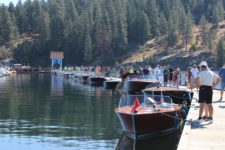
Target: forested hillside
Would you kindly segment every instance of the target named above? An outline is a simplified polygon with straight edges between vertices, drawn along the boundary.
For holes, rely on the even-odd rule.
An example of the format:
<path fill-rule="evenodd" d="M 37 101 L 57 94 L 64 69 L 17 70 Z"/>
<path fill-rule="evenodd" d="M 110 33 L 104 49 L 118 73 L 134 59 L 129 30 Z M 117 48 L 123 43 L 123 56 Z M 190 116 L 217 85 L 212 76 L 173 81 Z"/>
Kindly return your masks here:
<path fill-rule="evenodd" d="M 183 51 L 196 51 L 197 48 L 201 48 L 218 56 L 217 60 L 218 64 L 224 61 L 224 56 L 225 50 L 223 36 L 216 38 L 218 31 L 222 28 L 220 23 L 224 20 L 225 14 L 225 0 L 46 0 L 26 0 L 23 4 L 20 0 L 15 7 L 11 2 L 8 6 L 0 5 L 0 42 L 1 48 L 0 55 L 1 59 L 12 56 L 21 63 L 25 64 L 46 66 L 49 65 L 49 51 L 64 51 L 65 57 L 64 64 L 90 64 L 98 59 L 104 64 L 115 64 L 116 61 L 121 61 L 121 56 L 125 56 L 139 46 L 148 41 L 152 40 L 157 41 L 150 44 L 150 48 L 160 44 L 160 51 L 171 51 L 174 49 L 183 49 Z M 195 26 L 200 31 L 194 31 Z"/>

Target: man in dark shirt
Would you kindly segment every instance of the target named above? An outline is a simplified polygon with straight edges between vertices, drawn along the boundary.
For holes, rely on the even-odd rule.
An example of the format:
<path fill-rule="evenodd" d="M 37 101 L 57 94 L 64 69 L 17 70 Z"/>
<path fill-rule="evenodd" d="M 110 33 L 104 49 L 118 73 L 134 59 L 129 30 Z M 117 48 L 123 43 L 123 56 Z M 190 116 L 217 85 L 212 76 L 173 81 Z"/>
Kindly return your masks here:
<path fill-rule="evenodd" d="M 168 67 L 169 75 L 169 81 L 172 86 L 173 80 L 173 73 L 174 69 L 169 65 Z"/>
<path fill-rule="evenodd" d="M 143 75 L 149 75 L 150 72 L 147 66 L 143 69 Z"/>
<path fill-rule="evenodd" d="M 167 67 L 168 66 L 164 66 L 163 74 L 164 86 L 167 86 L 168 83 L 169 71 Z"/>
<path fill-rule="evenodd" d="M 223 66 L 219 71 L 219 75 L 221 79 L 221 94 L 220 101 L 222 101 L 223 97 L 224 90 L 225 86 L 225 63 Z"/>

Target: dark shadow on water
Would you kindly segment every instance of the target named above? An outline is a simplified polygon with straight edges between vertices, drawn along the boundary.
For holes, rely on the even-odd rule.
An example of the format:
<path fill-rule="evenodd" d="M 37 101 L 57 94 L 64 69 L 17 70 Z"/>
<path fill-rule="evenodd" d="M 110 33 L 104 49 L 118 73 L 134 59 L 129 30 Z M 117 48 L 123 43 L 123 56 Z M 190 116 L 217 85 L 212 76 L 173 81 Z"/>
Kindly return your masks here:
<path fill-rule="evenodd" d="M 165 135 L 158 137 L 151 138 L 143 140 L 134 140 L 127 137 L 123 132 L 120 139 L 117 145 L 116 150 L 176 150 L 180 135 L 179 136 L 178 132 L 174 132 L 167 135 Z"/>

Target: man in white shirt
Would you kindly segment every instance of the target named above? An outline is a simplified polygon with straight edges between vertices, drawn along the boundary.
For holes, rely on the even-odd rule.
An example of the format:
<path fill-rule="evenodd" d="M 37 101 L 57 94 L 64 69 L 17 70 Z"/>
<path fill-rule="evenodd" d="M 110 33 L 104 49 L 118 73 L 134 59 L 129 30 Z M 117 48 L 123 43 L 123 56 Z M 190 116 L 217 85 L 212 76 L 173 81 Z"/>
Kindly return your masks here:
<path fill-rule="evenodd" d="M 208 67 L 207 62 L 203 61 L 200 64 L 201 73 L 200 71 L 197 77 L 197 81 L 196 84 L 198 88 L 199 86 L 199 100 L 198 102 L 200 103 L 199 118 L 197 119 L 201 120 L 203 119 L 202 115 L 205 108 L 205 112 L 207 116 L 206 115 L 206 119 L 212 122 L 213 118 L 213 108 L 212 104 L 213 90 L 218 83 L 220 82 L 221 78 L 215 73 L 211 71 Z M 208 111 L 209 114 L 207 114 Z"/>
<path fill-rule="evenodd" d="M 196 86 L 193 84 L 196 83 L 197 76 L 199 71 L 196 65 L 195 65 L 191 68 L 191 72 L 190 70 L 192 77 L 191 75 L 193 85 L 191 86 Z M 190 88 L 192 89 L 193 87 Z"/>

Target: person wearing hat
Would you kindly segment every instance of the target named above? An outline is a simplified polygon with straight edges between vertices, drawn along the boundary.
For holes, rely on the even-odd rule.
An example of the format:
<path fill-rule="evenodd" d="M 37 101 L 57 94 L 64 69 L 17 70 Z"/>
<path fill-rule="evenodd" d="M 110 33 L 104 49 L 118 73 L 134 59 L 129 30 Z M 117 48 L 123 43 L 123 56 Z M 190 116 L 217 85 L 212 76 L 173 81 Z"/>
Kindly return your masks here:
<path fill-rule="evenodd" d="M 221 91 L 220 89 L 221 93 L 220 91 L 221 96 L 219 100 L 220 101 L 222 101 L 223 97 L 224 90 L 225 86 L 225 62 L 223 66 L 219 71 L 219 75 L 221 79 Z"/>
<path fill-rule="evenodd" d="M 209 69 L 206 61 L 202 61 L 200 64 L 200 71 L 197 77 L 197 81 L 196 84 L 198 88 L 199 86 L 199 101 L 198 101 L 200 104 L 199 116 L 198 120 L 202 120 L 204 118 L 202 117 L 204 109 L 207 111 L 205 112 L 207 116 L 205 116 L 205 120 L 206 119 L 212 122 L 213 118 L 213 108 L 212 104 L 213 90 L 218 83 L 219 83 L 221 79 L 217 74 L 213 72 Z M 207 113 L 208 111 L 208 115 Z"/>

